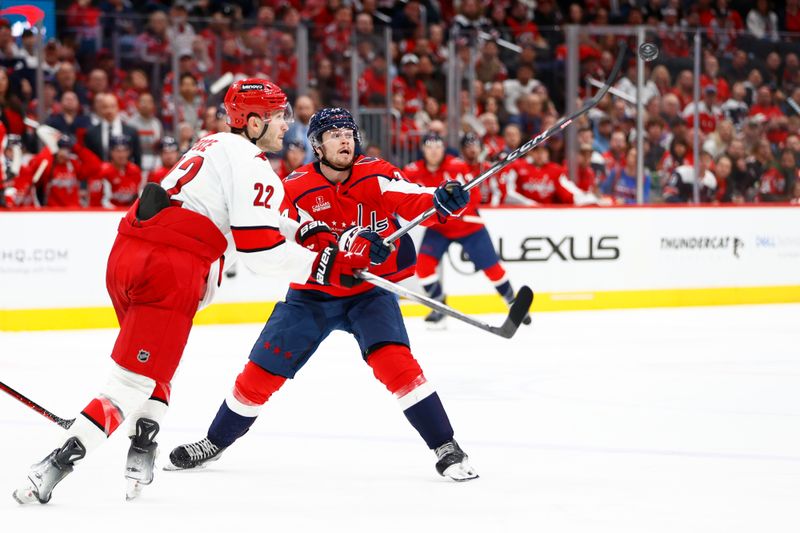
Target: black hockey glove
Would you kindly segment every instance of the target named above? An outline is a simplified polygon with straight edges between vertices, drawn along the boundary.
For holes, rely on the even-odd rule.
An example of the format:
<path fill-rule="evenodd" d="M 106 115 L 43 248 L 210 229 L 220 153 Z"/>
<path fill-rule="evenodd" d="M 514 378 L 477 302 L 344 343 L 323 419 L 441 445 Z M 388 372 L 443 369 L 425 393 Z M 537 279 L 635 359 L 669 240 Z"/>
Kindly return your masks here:
<path fill-rule="evenodd" d="M 447 217 L 452 216 L 467 206 L 469 202 L 470 198 L 469 192 L 464 190 L 463 186 L 458 181 L 448 181 L 441 185 L 435 190 L 433 202 L 438 215 L 439 221 L 443 223 Z"/>

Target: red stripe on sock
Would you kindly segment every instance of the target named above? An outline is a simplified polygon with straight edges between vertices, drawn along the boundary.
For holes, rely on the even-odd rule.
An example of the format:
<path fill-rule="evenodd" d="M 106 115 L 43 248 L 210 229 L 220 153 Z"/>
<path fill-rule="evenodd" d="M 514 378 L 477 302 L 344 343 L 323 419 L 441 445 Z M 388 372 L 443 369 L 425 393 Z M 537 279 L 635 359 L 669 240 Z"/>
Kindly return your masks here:
<path fill-rule="evenodd" d="M 485 274 L 492 282 L 496 282 L 500 280 L 505 276 L 506 276 L 506 272 L 499 262 L 494 265 L 483 270 Z"/>
<path fill-rule="evenodd" d="M 121 411 L 109 400 L 101 397 L 93 399 L 81 412 L 97 426 L 104 431 L 107 436 L 111 435 L 119 426 L 122 422 L 124 417 Z"/>
<path fill-rule="evenodd" d="M 171 394 L 171 384 L 168 382 L 157 382 L 155 387 L 150 398 L 151 400 L 155 400 L 163 403 L 169 405 L 170 398 Z"/>

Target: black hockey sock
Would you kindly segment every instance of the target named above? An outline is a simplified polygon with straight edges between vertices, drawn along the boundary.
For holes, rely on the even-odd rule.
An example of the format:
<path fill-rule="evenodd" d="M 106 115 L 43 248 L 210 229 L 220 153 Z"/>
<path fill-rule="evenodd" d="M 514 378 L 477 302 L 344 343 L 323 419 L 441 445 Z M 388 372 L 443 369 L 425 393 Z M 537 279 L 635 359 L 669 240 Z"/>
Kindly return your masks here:
<path fill-rule="evenodd" d="M 257 417 L 246 417 L 233 412 L 224 400 L 217 413 L 208 430 L 208 438 L 212 443 L 221 448 L 225 448 L 229 446 L 248 431 L 250 427 L 255 421 Z"/>
<path fill-rule="evenodd" d="M 440 301 L 443 300 L 443 292 L 441 284 L 437 281 L 423 286 L 423 288 L 429 297 Z"/>
<path fill-rule="evenodd" d="M 503 297 L 506 302 L 511 303 L 515 297 L 513 289 L 509 281 L 505 281 L 494 286 L 496 291 Z"/>
<path fill-rule="evenodd" d="M 404 414 L 412 425 L 419 433 L 430 449 L 434 449 L 449 440 L 453 438 L 454 433 L 448 417 L 440 400 L 437 393 L 434 393 L 404 410 Z"/>

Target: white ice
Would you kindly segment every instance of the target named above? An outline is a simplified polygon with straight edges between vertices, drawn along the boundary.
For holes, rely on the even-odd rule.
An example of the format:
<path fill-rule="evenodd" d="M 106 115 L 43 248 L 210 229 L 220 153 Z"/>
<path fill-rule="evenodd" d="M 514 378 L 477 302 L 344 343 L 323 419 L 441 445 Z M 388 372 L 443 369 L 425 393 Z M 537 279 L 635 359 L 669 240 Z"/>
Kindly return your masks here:
<path fill-rule="evenodd" d="M 420 319 L 407 320 L 414 352 L 445 403 L 459 440 L 481 477 L 463 485 L 446 481 L 435 472 L 433 456 L 400 413 L 395 402 L 360 359 L 354 340 L 340 333 L 331 337 L 296 378 L 273 397 L 251 431 L 206 470 L 195 472 L 159 472 L 136 502 L 125 503 L 123 469 L 128 442 L 121 430 L 56 488 L 50 505 L 19 507 L 10 493 L 26 476 L 27 468 L 54 448 L 62 430 L 10 397 L 0 393 L 0 531 L 161 532 L 236 531 L 463 532 L 623 533 L 696 532 L 797 532 L 800 528 L 800 361 L 797 345 L 800 304 L 540 314 L 510 342 L 452 321 L 446 332 L 426 332 Z M 63 417 L 74 417 L 105 381 L 115 330 L 0 334 L 0 379 Z M 160 466 L 173 446 L 201 438 L 261 329 L 256 325 L 195 327 L 174 385 L 172 408 L 162 428 Z"/>

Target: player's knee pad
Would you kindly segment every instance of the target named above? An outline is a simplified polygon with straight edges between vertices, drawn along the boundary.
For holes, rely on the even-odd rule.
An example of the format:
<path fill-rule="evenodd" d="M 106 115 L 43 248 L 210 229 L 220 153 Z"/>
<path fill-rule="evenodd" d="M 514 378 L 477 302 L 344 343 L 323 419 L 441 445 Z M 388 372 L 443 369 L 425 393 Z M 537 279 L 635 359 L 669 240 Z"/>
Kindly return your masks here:
<path fill-rule="evenodd" d="M 483 270 L 483 271 L 487 278 L 495 284 L 501 283 L 505 281 L 506 276 L 506 272 L 502 265 L 499 262 L 495 264 Z"/>
<path fill-rule="evenodd" d="M 260 409 L 268 400 L 285 382 L 286 378 L 271 373 L 249 360 L 237 378 L 233 389 L 226 400 L 228 407 L 237 414 L 248 417 L 256 417 Z"/>
<path fill-rule="evenodd" d="M 376 378 L 384 384 L 390 392 L 397 395 L 405 390 L 423 375 L 422 370 L 407 346 L 396 344 L 391 344 L 381 347 L 369 354 L 366 361 L 371 367 Z"/>
<path fill-rule="evenodd" d="M 437 280 L 436 271 L 439 261 L 432 256 L 422 253 L 417 256 L 416 274 L 422 285 L 427 285 Z"/>

